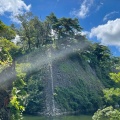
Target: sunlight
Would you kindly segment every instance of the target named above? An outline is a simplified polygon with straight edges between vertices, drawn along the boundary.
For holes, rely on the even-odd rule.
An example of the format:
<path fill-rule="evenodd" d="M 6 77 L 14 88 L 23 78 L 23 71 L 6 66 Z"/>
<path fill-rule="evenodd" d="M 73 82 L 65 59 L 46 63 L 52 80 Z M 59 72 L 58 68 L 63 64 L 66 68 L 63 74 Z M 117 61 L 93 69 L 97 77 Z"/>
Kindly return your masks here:
<path fill-rule="evenodd" d="M 55 51 L 54 47 L 53 49 L 52 46 L 53 45 L 49 45 L 48 49 L 47 49 L 44 54 L 44 50 L 43 52 L 38 51 L 36 54 L 36 52 L 32 52 L 27 55 L 26 55 L 22 57 L 17 58 L 17 61 L 25 61 L 25 63 L 27 62 L 26 58 L 30 60 L 28 61 L 33 61 L 29 63 L 31 64 L 31 67 L 29 67 L 25 68 L 25 72 L 28 73 L 30 71 L 34 72 L 34 71 L 38 70 L 44 66 L 45 65 L 49 64 L 50 60 L 51 57 L 51 61 L 54 62 L 55 59 L 55 61 L 63 58 L 72 53 L 79 51 L 81 51 L 87 48 L 90 45 L 87 43 L 80 42 L 75 45 L 62 48 L 59 48 L 61 49 Z M 11 69 L 9 70 L 8 70 L 6 74 L 1 73 L 1 80 L 3 81 L 0 81 L 1 85 L 10 80 L 14 79 L 15 75 L 16 74 L 12 73 Z M 51 54 L 50 52 L 51 50 Z M 9 84 L 8 82 L 7 84 Z"/>

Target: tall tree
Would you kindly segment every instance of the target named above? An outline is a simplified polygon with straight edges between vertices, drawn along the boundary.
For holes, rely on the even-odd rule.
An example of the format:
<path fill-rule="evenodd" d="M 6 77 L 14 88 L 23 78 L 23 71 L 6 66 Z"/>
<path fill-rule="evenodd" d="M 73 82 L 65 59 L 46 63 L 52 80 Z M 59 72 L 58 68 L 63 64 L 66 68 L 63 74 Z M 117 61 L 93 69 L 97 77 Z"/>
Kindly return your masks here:
<path fill-rule="evenodd" d="M 31 50 L 32 48 L 32 37 L 33 31 L 32 27 L 34 27 L 30 25 L 29 22 L 33 17 L 32 13 L 31 12 L 27 12 L 29 13 L 26 13 L 22 15 L 17 16 L 17 18 L 20 20 L 22 27 L 21 29 L 24 31 L 22 31 L 20 36 L 24 38 L 23 39 L 27 42 L 28 50 Z"/>
<path fill-rule="evenodd" d="M 50 28 L 51 29 L 52 29 L 57 37 L 59 42 L 60 42 L 61 37 L 63 39 L 67 37 L 68 38 L 72 38 L 70 37 L 74 38 L 75 34 L 79 32 L 81 32 L 82 28 L 80 27 L 78 19 L 74 18 L 76 19 L 67 18 L 63 17 L 64 18 L 59 18 L 59 19 L 53 14 L 55 13 L 52 13 L 48 16 L 47 16 L 46 20 L 48 21 Z"/>
<path fill-rule="evenodd" d="M 44 40 L 43 38 L 44 34 L 44 28 L 43 24 L 39 19 L 39 18 L 35 16 L 30 22 L 30 23 L 33 27 L 34 31 L 34 35 L 32 36 L 34 36 L 34 40 L 36 48 L 39 48 L 42 44 L 43 46 Z"/>

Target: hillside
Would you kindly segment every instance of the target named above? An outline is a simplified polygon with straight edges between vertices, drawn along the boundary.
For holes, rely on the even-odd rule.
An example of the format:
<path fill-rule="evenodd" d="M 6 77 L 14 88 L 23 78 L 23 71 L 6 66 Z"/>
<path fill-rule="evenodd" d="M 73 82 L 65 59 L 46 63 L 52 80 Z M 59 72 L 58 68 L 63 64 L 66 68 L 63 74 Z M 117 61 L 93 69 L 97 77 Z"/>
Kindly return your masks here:
<path fill-rule="evenodd" d="M 31 72 L 31 75 L 28 75 L 27 79 L 28 87 L 28 94 L 30 94 L 27 108 L 26 109 L 26 113 L 31 114 L 37 114 L 54 115 L 76 112 L 88 113 L 92 113 L 96 110 L 103 105 L 103 101 L 101 97 L 103 88 L 113 85 L 113 82 L 108 78 L 107 74 L 104 74 L 98 66 L 91 67 L 90 63 L 84 60 L 82 56 L 76 52 L 70 53 L 62 56 L 60 51 L 52 48 L 48 48 L 50 49 L 40 55 L 40 51 L 34 52 L 35 56 L 34 57 L 35 59 L 31 61 L 34 70 L 34 72 Z M 41 60 L 45 62 L 41 63 L 37 57 L 38 55 L 42 56 Z M 30 61 L 32 55 L 30 55 L 27 60 Z M 61 56 L 59 58 L 55 57 L 57 56 Z M 51 52 L 51 55 L 49 55 L 49 52 Z M 35 60 L 36 62 L 33 61 Z"/>

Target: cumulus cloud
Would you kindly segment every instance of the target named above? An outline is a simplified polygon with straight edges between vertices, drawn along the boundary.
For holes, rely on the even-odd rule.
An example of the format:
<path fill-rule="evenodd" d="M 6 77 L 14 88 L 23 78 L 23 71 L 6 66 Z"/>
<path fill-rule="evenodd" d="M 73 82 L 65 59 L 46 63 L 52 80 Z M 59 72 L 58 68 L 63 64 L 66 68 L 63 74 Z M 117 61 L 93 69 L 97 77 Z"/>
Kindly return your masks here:
<path fill-rule="evenodd" d="M 98 40 L 102 41 L 101 42 L 101 44 L 107 45 L 111 45 L 115 46 L 120 47 L 120 26 L 119 28 L 120 24 L 120 17 L 119 19 L 113 20 L 109 20 L 106 24 L 97 26 L 97 27 L 92 28 L 90 33 L 90 37 L 92 37 L 96 36 Z"/>
<path fill-rule="evenodd" d="M 105 18 L 104 16 L 103 21 L 107 21 L 109 19 L 114 15 L 120 13 L 116 11 L 112 11 L 114 12 L 111 12 L 105 15 Z"/>
<path fill-rule="evenodd" d="M 71 14 L 76 16 L 80 18 L 84 18 L 87 17 L 88 13 L 89 14 L 90 9 L 93 4 L 94 0 L 83 0 L 82 4 L 81 5 L 79 10 L 75 10 L 71 12 Z"/>
<path fill-rule="evenodd" d="M 31 5 L 26 5 L 23 0 L 0 0 L 0 15 L 5 15 L 3 14 L 7 12 L 11 14 L 10 15 L 9 18 L 10 16 L 11 20 L 17 22 L 17 19 L 15 17 L 16 15 L 24 13 L 25 11 L 29 11 L 31 7 Z"/>

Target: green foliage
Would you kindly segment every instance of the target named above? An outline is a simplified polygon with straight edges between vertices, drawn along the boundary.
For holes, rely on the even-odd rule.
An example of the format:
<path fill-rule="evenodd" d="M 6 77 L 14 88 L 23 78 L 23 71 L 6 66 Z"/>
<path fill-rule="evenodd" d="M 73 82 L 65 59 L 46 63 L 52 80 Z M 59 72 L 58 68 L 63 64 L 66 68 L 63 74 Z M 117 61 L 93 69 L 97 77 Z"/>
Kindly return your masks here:
<path fill-rule="evenodd" d="M 12 63 L 12 58 L 8 51 L 7 51 L 3 48 L 1 52 L 0 50 L 0 72 L 1 72 L 11 65 Z"/>
<path fill-rule="evenodd" d="M 113 96 L 116 97 L 114 96 L 119 97 L 120 95 L 120 89 L 118 88 L 111 88 L 109 89 L 104 89 L 103 91 L 105 100 L 108 101 L 114 101 L 113 98 L 114 100 Z"/>
<path fill-rule="evenodd" d="M 117 57 L 116 60 L 112 56 L 109 49 L 108 48 L 108 47 L 101 45 L 98 43 L 91 44 L 90 42 L 90 45 L 86 48 L 88 49 L 86 49 L 81 52 L 80 50 L 79 54 L 81 58 L 87 62 L 88 62 L 88 63 L 95 71 L 99 79 L 100 79 L 104 86 L 109 88 L 115 84 L 111 79 L 109 75 L 108 75 L 111 71 L 115 69 L 115 67 L 118 62 Z M 114 62 L 115 61 L 117 62 Z"/>
<path fill-rule="evenodd" d="M 94 115 L 92 118 L 94 120 L 104 120 L 102 119 L 111 120 L 120 120 L 120 112 L 116 109 L 115 109 L 111 106 L 109 107 L 107 107 L 101 110 L 102 109 L 98 109 L 98 110 Z"/>
<path fill-rule="evenodd" d="M 22 115 L 23 111 L 25 110 L 25 106 L 26 102 L 27 94 L 25 90 L 25 88 L 26 84 L 24 80 L 25 78 L 25 76 L 26 74 L 22 72 L 23 68 L 21 68 L 21 64 L 17 64 L 16 69 L 17 74 L 16 78 L 17 77 L 15 81 L 13 82 L 13 86 L 11 94 L 11 99 L 9 105 L 11 113 L 10 116 L 11 114 L 11 120 L 21 120 L 23 116 Z"/>
<path fill-rule="evenodd" d="M 119 83 L 120 81 L 120 72 L 118 73 L 110 73 L 110 75 L 111 79 L 112 79 L 117 83 Z"/>
<path fill-rule="evenodd" d="M 6 39 L 2 38 L 0 38 L 0 72 L 1 72 L 6 69 L 6 68 L 11 66 L 13 61 L 12 54 L 13 56 L 13 52 L 14 54 L 17 49 L 17 46 L 13 45 L 15 44 L 11 42 Z"/>
<path fill-rule="evenodd" d="M 90 44 L 87 49 L 86 49 L 79 54 L 82 55 L 83 59 L 85 56 L 85 60 L 89 61 L 91 64 L 91 65 L 95 65 L 93 66 L 97 65 L 101 66 L 103 68 L 108 67 L 109 63 L 110 65 L 110 60 L 111 54 L 109 49 L 105 46 L 101 45 L 98 43 L 91 44 L 90 42 Z"/>
<path fill-rule="evenodd" d="M 1 51 L 2 49 L 1 53 L 4 55 L 7 53 L 2 53 L 2 51 L 4 52 L 5 51 L 9 53 L 7 54 L 10 54 L 12 58 L 15 58 L 18 53 L 20 47 L 19 47 L 12 42 L 6 39 L 2 38 L 0 38 L 0 45 Z M 0 57 L 1 57 L 1 56 L 0 55 Z"/>
<path fill-rule="evenodd" d="M 56 95 L 54 96 L 56 101 L 57 101 L 57 102 L 61 107 L 66 109 L 68 111 L 79 111 L 83 113 L 91 113 L 98 109 L 102 104 L 102 100 L 101 99 L 100 94 L 98 94 L 94 92 L 89 92 L 88 88 L 81 79 L 80 81 L 79 79 L 79 83 L 78 81 L 75 86 L 69 87 L 67 88 L 57 87 L 55 90 Z"/>
<path fill-rule="evenodd" d="M 33 74 L 27 77 L 27 92 L 29 95 L 27 99 L 27 104 L 26 108 L 25 113 L 30 114 L 34 114 L 38 112 L 42 112 L 44 105 L 45 100 L 43 98 L 43 84 L 41 80 L 42 79 L 38 77 L 41 77 L 34 74 Z"/>
<path fill-rule="evenodd" d="M 13 39 L 14 38 L 16 34 L 15 31 L 11 29 L 12 28 L 6 25 L 1 21 L 0 22 L 0 37 L 3 37 L 9 40 Z"/>
<path fill-rule="evenodd" d="M 111 104 L 118 108 L 119 109 L 114 109 L 114 108 L 110 106 L 111 107 L 107 107 L 105 108 L 100 110 L 100 109 L 94 114 L 93 119 L 94 120 L 99 120 L 103 118 L 104 117 L 106 117 L 111 120 L 120 120 L 120 111 L 119 107 L 120 101 L 120 88 L 111 88 L 109 89 L 104 89 L 103 91 L 105 100 L 110 104 Z M 116 82 L 118 82 L 116 83 L 120 82 L 120 72 L 116 73 L 110 73 L 111 79 L 112 79 Z"/>
<path fill-rule="evenodd" d="M 52 44 L 54 44 L 54 46 L 58 45 L 58 40 L 60 43 L 59 39 L 62 38 L 62 39 L 68 37 L 74 38 L 76 32 L 80 32 L 82 29 L 79 24 L 78 19 L 64 18 L 64 17 L 59 19 L 52 13 L 48 16 L 47 16 L 45 21 L 41 21 L 38 17 L 34 16 L 30 13 L 26 13 L 22 15 L 17 16 L 19 17 L 18 18 L 21 22 L 21 27 L 18 32 L 19 36 L 22 36 L 20 40 L 21 41 L 20 44 L 22 44 L 24 50 L 26 51 L 30 51 L 34 49 L 39 48 L 45 45 Z M 61 42 L 63 42 L 62 40 Z"/>

